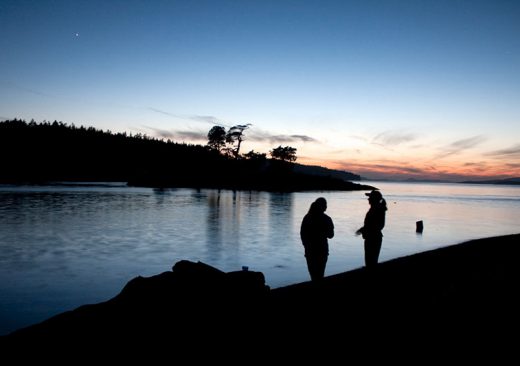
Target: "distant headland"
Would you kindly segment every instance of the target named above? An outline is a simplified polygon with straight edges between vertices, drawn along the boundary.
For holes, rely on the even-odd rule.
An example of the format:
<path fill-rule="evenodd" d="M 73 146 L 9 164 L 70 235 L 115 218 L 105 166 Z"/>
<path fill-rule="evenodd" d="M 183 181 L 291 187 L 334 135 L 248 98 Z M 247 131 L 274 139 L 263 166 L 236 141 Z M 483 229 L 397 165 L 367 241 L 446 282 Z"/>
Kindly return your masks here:
<path fill-rule="evenodd" d="M 500 179 L 496 179 L 477 181 L 466 181 L 460 183 L 473 184 L 484 184 L 505 185 L 520 185 L 520 177 L 515 177 L 517 178 Z"/>

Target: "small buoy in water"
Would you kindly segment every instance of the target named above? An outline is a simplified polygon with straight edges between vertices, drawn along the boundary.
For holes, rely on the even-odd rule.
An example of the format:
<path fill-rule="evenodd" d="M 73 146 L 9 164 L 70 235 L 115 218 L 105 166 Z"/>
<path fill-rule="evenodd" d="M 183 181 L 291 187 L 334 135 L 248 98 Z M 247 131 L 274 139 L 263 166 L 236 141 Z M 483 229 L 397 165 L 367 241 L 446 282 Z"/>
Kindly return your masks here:
<path fill-rule="evenodd" d="M 424 226 L 423 225 L 423 221 L 421 220 L 416 222 L 416 232 L 418 233 L 422 233 L 423 231 Z"/>

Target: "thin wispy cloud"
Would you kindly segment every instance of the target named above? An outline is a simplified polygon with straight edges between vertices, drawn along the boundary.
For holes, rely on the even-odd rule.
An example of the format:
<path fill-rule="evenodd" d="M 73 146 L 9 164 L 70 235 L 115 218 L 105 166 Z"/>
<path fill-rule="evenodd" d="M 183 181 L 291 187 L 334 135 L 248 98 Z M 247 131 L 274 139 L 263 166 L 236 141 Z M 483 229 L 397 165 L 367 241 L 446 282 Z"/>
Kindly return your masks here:
<path fill-rule="evenodd" d="M 495 157 L 520 157 L 520 144 L 518 144 L 511 147 L 503 149 L 492 151 L 485 154 L 485 155 Z"/>
<path fill-rule="evenodd" d="M 424 169 L 415 167 L 404 166 L 401 164 L 371 164 L 370 166 L 373 170 L 382 171 L 394 172 L 398 172 L 401 174 L 409 174 L 413 175 L 418 174 L 422 174 L 424 173 Z"/>
<path fill-rule="evenodd" d="M 482 169 L 486 167 L 487 167 L 488 164 L 485 162 L 467 162 L 463 164 L 464 167 L 473 168 L 477 168 Z"/>
<path fill-rule="evenodd" d="M 287 143 L 306 142 L 319 142 L 314 138 L 308 135 L 298 134 L 289 135 L 283 134 L 277 134 L 251 127 L 246 131 L 244 133 L 244 139 L 253 142 L 265 142 L 283 144 Z M 184 115 L 173 113 L 152 107 L 146 108 L 151 111 L 178 119 L 184 119 L 211 124 L 212 125 L 219 125 L 226 128 L 243 123 L 226 123 L 214 116 L 208 115 Z M 170 138 L 179 137 L 188 138 L 192 135 L 195 140 L 202 140 L 207 139 L 207 133 L 203 134 L 196 131 L 192 132 L 186 131 L 169 131 L 157 129 L 150 127 L 146 127 L 153 130 L 161 137 Z"/>
<path fill-rule="evenodd" d="M 169 116 L 176 118 L 181 118 L 180 116 L 172 113 L 157 109 L 157 108 L 150 107 L 146 108 L 154 112 Z"/>
<path fill-rule="evenodd" d="M 2 81 L 1 83 L 0 81 L 0 86 L 5 86 L 8 88 L 16 90 L 22 91 L 33 94 L 46 97 L 53 97 L 53 95 L 37 90 L 23 86 L 19 85 L 19 84 L 8 81 Z"/>
<path fill-rule="evenodd" d="M 200 141 L 201 140 L 207 140 L 207 133 L 194 131 L 175 131 L 175 134 L 176 138 L 184 141 L 185 140 L 191 141 L 194 140 Z"/>
<path fill-rule="evenodd" d="M 212 116 L 192 115 L 193 116 L 188 116 L 188 118 L 193 120 L 207 123 L 212 124 L 221 124 L 224 126 L 224 125 L 221 120 L 216 117 Z"/>
<path fill-rule="evenodd" d="M 362 141 L 364 142 L 368 142 L 368 140 L 365 136 L 353 135 L 348 136 L 353 139 Z"/>
<path fill-rule="evenodd" d="M 318 142 L 317 140 L 309 136 L 296 134 L 292 135 L 274 134 L 264 130 L 259 130 L 251 128 L 244 131 L 244 140 L 252 142 L 266 142 L 278 144 L 284 144 L 302 142 Z M 143 126 L 147 131 L 152 131 L 155 137 L 174 140 L 183 140 L 206 141 L 208 131 L 192 130 L 180 130 L 172 129 L 170 130 L 157 128 L 150 126 Z M 168 113 L 162 111 L 160 113 Z"/>
<path fill-rule="evenodd" d="M 442 152 L 436 155 L 436 159 L 444 158 L 450 156 L 455 155 L 472 148 L 480 144 L 485 141 L 487 141 L 485 137 L 481 135 L 477 135 L 469 138 L 458 140 L 442 148 L 441 147 Z"/>
<path fill-rule="evenodd" d="M 381 133 L 374 137 L 373 142 L 378 145 L 385 146 L 395 146 L 415 140 L 417 136 L 411 133 L 406 133 L 395 131 L 386 131 Z"/>
<path fill-rule="evenodd" d="M 149 126 L 142 126 L 148 131 L 152 131 L 153 136 L 162 139 L 169 139 L 175 141 L 187 141 L 185 140 L 194 141 L 198 141 L 207 140 L 207 132 L 198 131 L 194 130 L 170 130 L 157 128 Z"/>
<path fill-rule="evenodd" d="M 334 165 L 340 166 L 347 170 L 350 169 L 355 171 L 372 172 L 382 173 L 381 172 L 396 174 L 403 174 L 418 175 L 424 173 L 424 169 L 413 166 L 405 162 L 399 161 L 388 160 L 388 161 L 360 162 L 352 162 L 336 161 Z"/>
<path fill-rule="evenodd" d="M 295 134 L 291 135 L 279 134 L 275 134 L 262 130 L 251 130 L 249 134 L 245 134 L 248 136 L 248 140 L 253 141 L 259 142 L 280 143 L 308 142 L 318 142 L 316 139 L 307 135 L 303 135 Z"/>
<path fill-rule="evenodd" d="M 183 119 L 206 123 L 214 125 L 217 124 L 227 127 L 223 122 L 223 121 L 214 116 L 206 115 L 187 115 L 177 114 L 166 111 L 152 107 L 148 107 L 147 109 L 154 112 L 172 117 L 178 119 Z"/>
<path fill-rule="evenodd" d="M 175 138 L 175 133 L 172 131 L 157 128 L 149 126 L 143 126 L 145 129 L 150 130 L 154 132 L 154 136 L 162 138 L 171 139 Z"/>

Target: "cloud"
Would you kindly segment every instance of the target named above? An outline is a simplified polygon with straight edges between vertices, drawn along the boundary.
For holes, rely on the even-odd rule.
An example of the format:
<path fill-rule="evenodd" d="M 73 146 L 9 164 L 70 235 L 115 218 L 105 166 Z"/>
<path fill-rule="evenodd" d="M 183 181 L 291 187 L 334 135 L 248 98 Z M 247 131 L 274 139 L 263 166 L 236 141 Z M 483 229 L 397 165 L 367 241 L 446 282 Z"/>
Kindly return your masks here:
<path fill-rule="evenodd" d="M 175 135 L 177 139 L 186 140 L 206 140 L 208 139 L 207 135 L 207 132 L 187 131 L 175 131 Z"/>
<path fill-rule="evenodd" d="M 488 164 L 485 162 L 467 162 L 463 164 L 464 167 L 473 168 L 483 168 L 487 167 Z"/>
<path fill-rule="evenodd" d="M 246 137 L 251 141 L 263 142 L 278 143 L 308 142 L 318 142 L 317 140 L 309 136 L 296 134 L 292 135 L 278 134 L 273 134 L 269 132 L 263 130 L 253 129 L 249 133 L 245 133 Z"/>
<path fill-rule="evenodd" d="M 438 159 L 443 158 L 460 153 L 464 151 L 472 148 L 480 144 L 486 140 L 485 136 L 479 135 L 468 138 L 459 140 L 458 140 L 442 148 L 443 152 L 439 153 L 435 158 Z"/>
<path fill-rule="evenodd" d="M 153 135 L 158 138 L 168 139 L 173 140 L 182 140 L 180 141 L 189 140 L 207 140 L 207 132 L 196 131 L 168 130 L 153 127 L 149 126 L 142 126 L 148 130 L 153 131 Z"/>
<path fill-rule="evenodd" d="M 222 121 L 216 117 L 212 116 L 192 115 L 193 116 L 188 116 L 188 118 L 196 121 L 205 122 L 211 124 L 219 124 L 223 125 Z"/>
<path fill-rule="evenodd" d="M 152 107 L 148 107 L 147 109 L 157 113 L 169 116 L 178 119 L 186 119 L 195 121 L 200 122 L 208 123 L 213 125 L 217 124 L 225 126 L 221 120 L 214 116 L 206 115 L 185 115 L 177 114 L 169 112 Z"/>
<path fill-rule="evenodd" d="M 276 134 L 252 127 L 244 131 L 244 139 L 253 142 L 265 142 L 282 144 L 286 143 L 305 142 L 319 142 L 316 139 L 307 135 L 295 134 L 290 135 L 282 134 Z M 152 130 L 157 137 L 171 139 L 178 138 L 198 140 L 207 140 L 207 132 L 193 131 L 167 130 L 157 128 L 148 126 L 144 126 L 147 130 Z M 219 125 L 229 129 L 232 126 L 222 123 L 217 117 L 211 116 L 194 115 L 190 116 L 184 116 L 157 109 L 156 108 L 148 107 L 149 110 L 175 118 L 182 119 L 188 119 L 196 121 L 208 123 L 214 125 Z M 238 124 L 231 124 L 234 126 Z"/>
<path fill-rule="evenodd" d="M 373 142 L 378 145 L 385 146 L 394 146 L 398 145 L 412 141 L 416 139 L 416 135 L 409 133 L 404 133 L 396 131 L 386 131 L 381 133 L 374 137 Z"/>
<path fill-rule="evenodd" d="M 520 144 L 518 144 L 511 147 L 503 149 L 492 151 L 485 154 L 486 156 L 499 157 L 520 157 Z"/>
<path fill-rule="evenodd" d="M 246 130 L 244 133 L 244 140 L 255 142 L 285 143 L 304 142 L 316 142 L 317 140 L 311 137 L 304 135 L 286 135 L 272 134 L 265 131 L 257 132 L 259 131 Z M 174 140 L 189 140 L 206 141 L 208 131 L 204 132 L 195 130 L 191 131 L 187 130 L 168 130 L 147 126 L 143 126 L 148 130 L 152 130 L 156 137 Z"/>
<path fill-rule="evenodd" d="M 351 171 L 359 172 L 363 175 L 369 173 L 376 173 L 381 176 L 385 174 L 391 176 L 405 175 L 410 176 L 410 175 L 415 176 L 421 175 L 425 173 L 425 168 L 420 168 L 408 165 L 406 162 L 387 160 L 389 161 L 361 162 L 350 162 L 338 161 L 333 164 L 342 168 Z"/>
<path fill-rule="evenodd" d="M 180 115 L 173 114 L 168 112 L 157 109 L 152 107 L 148 107 L 148 109 L 157 113 L 158 113 L 170 116 L 176 118 L 181 118 Z"/>
<path fill-rule="evenodd" d="M 33 89 L 25 87 L 15 83 L 8 81 L 0 81 L 0 86 L 5 86 L 12 89 L 18 90 L 37 95 L 47 97 L 54 97 L 53 95 Z"/>
<path fill-rule="evenodd" d="M 344 170 L 352 172 L 368 179 L 388 179 L 405 180 L 409 179 L 441 181 L 450 181 L 454 182 L 470 180 L 496 179 L 520 176 L 520 162 L 505 163 L 501 165 L 493 164 L 483 161 L 468 162 L 462 165 L 438 165 L 439 161 L 432 164 L 424 164 L 418 161 L 398 160 L 392 160 L 388 159 L 380 160 L 360 160 L 355 159 L 348 161 L 330 161 L 327 165 L 332 166 L 336 169 Z"/>
<path fill-rule="evenodd" d="M 481 142 L 485 141 L 485 137 L 484 137 L 480 135 L 476 136 L 465 139 L 454 141 L 450 146 L 457 149 L 466 149 L 471 148 L 481 143 Z"/>
<path fill-rule="evenodd" d="M 156 128 L 148 126 L 142 126 L 144 127 L 148 130 L 152 130 L 154 133 L 154 135 L 159 137 L 164 138 L 171 139 L 175 137 L 175 132 L 157 128 Z"/>

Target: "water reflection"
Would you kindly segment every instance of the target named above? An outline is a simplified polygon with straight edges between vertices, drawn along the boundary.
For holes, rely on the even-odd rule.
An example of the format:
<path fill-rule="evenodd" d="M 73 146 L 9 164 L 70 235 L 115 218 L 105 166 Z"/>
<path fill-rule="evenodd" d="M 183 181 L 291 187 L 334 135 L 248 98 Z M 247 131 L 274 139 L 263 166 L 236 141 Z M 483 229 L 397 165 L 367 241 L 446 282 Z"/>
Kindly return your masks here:
<path fill-rule="evenodd" d="M 195 189 L 191 190 L 191 195 L 190 195 L 193 200 L 193 203 L 204 203 L 206 199 L 207 195 L 207 191 L 204 191 L 199 188 L 200 189 Z"/>
<path fill-rule="evenodd" d="M 153 191 L 155 200 L 156 200 L 157 205 L 162 205 L 166 203 L 167 203 L 168 199 L 171 195 L 171 190 L 173 189 L 167 188 L 154 188 Z"/>
<path fill-rule="evenodd" d="M 311 202 L 323 193 L 310 192 L 290 193 L 273 193 L 250 191 L 134 188 L 136 187 L 0 187 L 0 335 L 12 329 L 84 304 L 108 300 L 120 291 L 126 282 L 137 275 L 150 276 L 169 269 L 175 261 L 185 259 L 205 262 L 225 271 L 239 270 L 242 265 L 264 273 L 268 286 L 277 287 L 309 279 L 299 235 L 299 225 Z M 520 187 L 499 187 L 456 185 L 422 185 L 379 183 L 391 203 L 382 254 L 384 260 L 478 237 L 517 233 L 520 213 Z M 327 275 L 362 266 L 362 245 L 353 233 L 359 226 L 366 211 L 366 200 L 361 192 L 325 192 L 330 212 L 337 229 L 327 267 Z M 416 236 L 415 227 L 416 220 L 424 220 L 424 235 Z"/>
<path fill-rule="evenodd" d="M 206 234 L 206 246 L 209 257 L 219 260 L 222 247 L 222 238 L 223 234 L 222 231 L 220 207 L 221 190 L 215 190 L 209 192 L 207 196 L 207 211 Z"/>
<path fill-rule="evenodd" d="M 269 211 L 267 217 L 269 224 L 269 230 L 271 238 L 278 244 L 283 243 L 287 240 L 288 235 L 291 235 L 293 207 L 293 193 L 269 193 Z"/>
<path fill-rule="evenodd" d="M 274 192 L 269 194 L 270 217 L 277 219 L 281 217 L 287 216 L 291 214 L 293 206 L 293 193 L 278 193 Z"/>
<path fill-rule="evenodd" d="M 210 190 L 206 192 L 207 213 L 206 226 L 206 246 L 208 258 L 211 263 L 217 263 L 223 261 L 228 264 L 235 258 L 240 246 L 241 220 L 241 192 L 224 190 Z"/>

